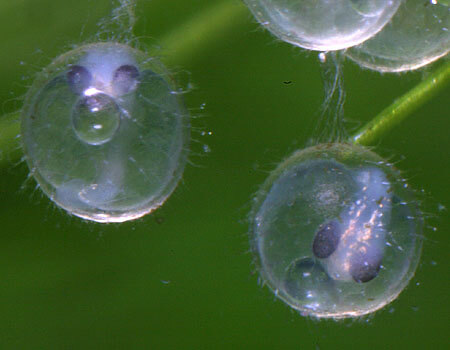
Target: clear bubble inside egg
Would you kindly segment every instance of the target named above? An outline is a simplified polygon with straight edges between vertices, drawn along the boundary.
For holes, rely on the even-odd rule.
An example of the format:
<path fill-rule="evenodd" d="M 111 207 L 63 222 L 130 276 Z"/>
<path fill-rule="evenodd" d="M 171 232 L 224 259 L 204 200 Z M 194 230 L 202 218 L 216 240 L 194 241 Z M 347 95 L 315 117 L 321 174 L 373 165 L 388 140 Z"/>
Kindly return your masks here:
<path fill-rule="evenodd" d="M 412 192 L 404 184 L 397 171 L 372 152 L 358 146 L 346 144 L 323 144 L 296 152 L 281 164 L 269 177 L 256 196 L 250 218 L 250 237 L 252 249 L 262 279 L 273 291 L 277 297 L 304 315 L 322 318 L 337 318 L 356 317 L 372 313 L 394 300 L 405 287 L 414 274 L 419 260 L 422 242 L 421 235 L 422 217 Z"/>
<path fill-rule="evenodd" d="M 382 72 L 397 72 L 413 70 L 427 65 L 448 54 L 450 50 L 450 8 L 448 0 L 405 0 L 400 6 L 397 12 L 389 23 L 375 36 L 360 45 L 351 48 L 346 51 L 347 56 L 358 64 L 363 67 Z"/>
<path fill-rule="evenodd" d="M 306 49 L 324 51 L 339 50 L 360 44 L 380 31 L 396 12 L 401 0 L 244 0 L 247 5 L 259 22 L 282 40 Z"/>
<path fill-rule="evenodd" d="M 27 96 L 22 115 L 22 140 L 27 162 L 31 171 L 44 193 L 59 206 L 74 215 L 90 220 L 101 222 L 122 222 L 140 217 L 159 207 L 173 191 L 180 178 L 186 161 L 189 138 L 189 118 L 180 95 L 171 76 L 161 63 L 143 52 L 122 44 L 105 42 L 82 46 L 59 57 L 38 75 Z"/>

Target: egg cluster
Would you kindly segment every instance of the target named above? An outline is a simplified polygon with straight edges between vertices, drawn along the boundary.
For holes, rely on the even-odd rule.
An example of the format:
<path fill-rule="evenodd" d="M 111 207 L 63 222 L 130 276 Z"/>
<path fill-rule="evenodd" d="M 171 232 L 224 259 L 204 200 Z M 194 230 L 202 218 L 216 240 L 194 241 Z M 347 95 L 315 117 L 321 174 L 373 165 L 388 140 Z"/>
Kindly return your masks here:
<path fill-rule="evenodd" d="M 156 59 L 127 45 L 115 42 L 101 42 L 82 46 L 60 56 L 39 74 L 28 92 L 22 114 L 21 133 L 26 162 L 42 191 L 54 202 L 69 213 L 88 220 L 106 223 L 132 220 L 151 212 L 163 204 L 179 182 L 186 162 L 190 132 L 189 117 L 175 82 L 164 66 Z M 360 146 L 344 143 L 327 143 L 297 151 L 274 170 L 256 195 L 250 217 L 251 246 L 262 279 L 280 299 L 304 315 L 329 318 L 357 317 L 376 311 L 396 298 L 413 276 L 420 257 L 422 217 L 411 192 L 395 169 L 374 153 Z M 396 0 L 245 0 L 257 19 L 280 39 L 307 49 L 325 51 L 343 50 L 348 57 L 364 67 L 385 72 L 392 72 L 415 69 L 446 55 L 450 46 L 448 29 L 450 24 L 448 1 Z"/>
<path fill-rule="evenodd" d="M 281 40 L 309 50 L 330 51 L 348 49 L 345 55 L 363 67 L 384 72 L 395 72 L 415 69 L 430 63 L 447 54 L 450 49 L 450 8 L 447 0 L 244 0 L 259 22 Z"/>

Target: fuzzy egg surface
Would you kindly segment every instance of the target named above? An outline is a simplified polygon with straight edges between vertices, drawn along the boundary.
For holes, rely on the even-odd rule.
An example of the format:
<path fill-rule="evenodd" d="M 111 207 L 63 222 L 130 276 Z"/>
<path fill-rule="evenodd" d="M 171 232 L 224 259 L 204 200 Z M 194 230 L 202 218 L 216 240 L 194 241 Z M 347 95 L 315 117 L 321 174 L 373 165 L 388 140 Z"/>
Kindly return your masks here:
<path fill-rule="evenodd" d="M 250 241 L 255 260 L 263 282 L 270 287 L 276 296 L 303 315 L 321 318 L 336 318 L 357 317 L 374 312 L 394 300 L 405 287 L 413 276 L 419 261 L 422 243 L 422 217 L 412 192 L 400 178 L 399 173 L 377 155 L 361 146 L 339 143 L 322 144 L 296 152 L 279 165 L 271 174 L 255 197 L 250 219 Z"/>
<path fill-rule="evenodd" d="M 189 117 L 175 83 L 166 69 L 159 61 L 140 51 L 123 44 L 111 42 L 104 42 L 85 45 L 61 55 L 39 74 L 27 94 L 23 110 L 21 135 L 26 160 L 32 174 L 42 190 L 51 200 L 71 214 L 89 220 L 106 223 L 127 221 L 141 217 L 162 205 L 175 188 L 182 174 L 186 162 L 189 139 Z"/>

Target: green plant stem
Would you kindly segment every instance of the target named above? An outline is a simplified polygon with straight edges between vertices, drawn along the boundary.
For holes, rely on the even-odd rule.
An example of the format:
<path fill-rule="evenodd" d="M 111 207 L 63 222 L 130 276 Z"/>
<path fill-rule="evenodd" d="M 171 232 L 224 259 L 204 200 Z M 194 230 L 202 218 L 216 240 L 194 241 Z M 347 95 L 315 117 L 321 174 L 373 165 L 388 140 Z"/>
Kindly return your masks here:
<path fill-rule="evenodd" d="M 240 1 L 232 0 L 226 0 L 213 5 L 198 14 L 163 37 L 161 41 L 163 50 L 162 53 L 163 61 L 169 64 L 188 64 L 193 58 L 201 56 L 204 49 L 208 49 L 210 43 L 216 43 L 220 45 L 220 36 L 227 30 L 238 28 L 241 25 L 249 18 L 248 10 Z"/>
<path fill-rule="evenodd" d="M 450 82 L 450 62 L 446 62 L 445 64 L 434 71 L 425 79 L 405 94 L 396 100 L 379 114 L 354 134 L 351 138 L 352 142 L 367 146 L 375 143 L 381 136 L 389 131 L 446 87 Z"/>

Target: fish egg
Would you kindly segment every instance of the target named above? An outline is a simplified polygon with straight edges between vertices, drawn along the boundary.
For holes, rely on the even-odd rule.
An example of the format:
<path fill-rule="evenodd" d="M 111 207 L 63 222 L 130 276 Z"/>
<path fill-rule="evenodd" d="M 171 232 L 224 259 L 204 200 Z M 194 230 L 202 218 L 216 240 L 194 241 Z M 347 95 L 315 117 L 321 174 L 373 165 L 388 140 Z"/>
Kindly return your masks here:
<path fill-rule="evenodd" d="M 250 240 L 257 267 L 263 281 L 280 299 L 303 315 L 321 318 L 342 318 L 362 316 L 376 311 L 397 298 L 413 276 L 419 261 L 422 243 L 422 216 L 411 190 L 405 186 L 398 172 L 374 153 L 360 146 L 342 143 L 331 143 L 319 145 L 295 152 L 274 170 L 256 195 L 250 218 Z"/>
<path fill-rule="evenodd" d="M 306 49 L 324 51 L 341 50 L 362 43 L 377 33 L 393 16 L 402 0 L 243 0 L 259 22 L 276 36 L 282 40 Z"/>
<path fill-rule="evenodd" d="M 89 220 L 106 223 L 127 221 L 141 217 L 162 205 L 175 188 L 182 174 L 186 162 L 190 131 L 189 117 L 180 94 L 174 93 L 177 89 L 175 82 L 165 67 L 156 59 L 143 52 L 121 43 L 104 42 L 85 45 L 61 55 L 39 74 L 27 94 L 22 114 L 21 134 L 25 157 L 31 172 L 42 190 L 51 200 L 71 214 Z"/>
<path fill-rule="evenodd" d="M 346 51 L 347 56 L 358 64 L 363 67 L 382 72 L 399 72 L 417 69 L 431 63 L 448 54 L 450 47 L 450 7 L 448 1 L 432 0 L 407 0 L 402 3 L 390 22 L 377 35 L 361 44 Z"/>

